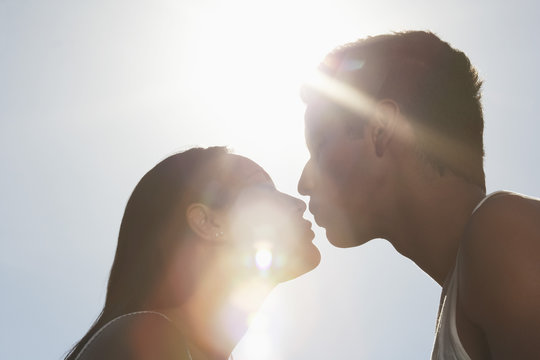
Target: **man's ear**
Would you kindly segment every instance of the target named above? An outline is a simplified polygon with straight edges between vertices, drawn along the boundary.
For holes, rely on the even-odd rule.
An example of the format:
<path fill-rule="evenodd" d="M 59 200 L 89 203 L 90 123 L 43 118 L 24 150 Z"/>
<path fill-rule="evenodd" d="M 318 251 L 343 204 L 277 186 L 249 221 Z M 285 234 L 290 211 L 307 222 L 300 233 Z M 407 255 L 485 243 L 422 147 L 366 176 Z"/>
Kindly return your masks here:
<path fill-rule="evenodd" d="M 224 235 L 219 223 L 216 218 L 215 211 L 203 204 L 199 203 L 194 203 L 189 206 L 186 211 L 186 216 L 188 225 L 194 233 L 204 240 L 214 241 L 221 241 Z"/>
<path fill-rule="evenodd" d="M 378 102 L 375 107 L 371 130 L 371 137 L 375 148 L 375 152 L 378 157 L 382 157 L 386 150 L 396 131 L 397 124 L 399 120 L 400 112 L 399 105 L 394 101 L 389 99 L 385 99 Z"/>

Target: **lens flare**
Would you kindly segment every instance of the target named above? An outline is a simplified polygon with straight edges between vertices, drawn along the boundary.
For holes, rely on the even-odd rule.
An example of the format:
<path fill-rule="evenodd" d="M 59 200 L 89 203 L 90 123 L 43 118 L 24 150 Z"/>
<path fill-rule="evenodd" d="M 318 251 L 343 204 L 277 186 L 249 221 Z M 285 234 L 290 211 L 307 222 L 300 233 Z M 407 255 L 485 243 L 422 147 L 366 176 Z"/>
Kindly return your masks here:
<path fill-rule="evenodd" d="M 255 262 L 257 267 L 261 270 L 265 270 L 269 269 L 272 264 L 272 257 L 273 259 L 272 253 L 269 249 L 265 248 L 258 249 L 255 255 Z"/>
<path fill-rule="evenodd" d="M 318 70 L 311 74 L 306 80 L 305 83 L 308 87 L 317 91 L 323 94 L 331 100 L 343 106 L 351 111 L 360 115 L 368 115 L 375 102 L 370 96 L 348 84 L 332 77 Z"/>

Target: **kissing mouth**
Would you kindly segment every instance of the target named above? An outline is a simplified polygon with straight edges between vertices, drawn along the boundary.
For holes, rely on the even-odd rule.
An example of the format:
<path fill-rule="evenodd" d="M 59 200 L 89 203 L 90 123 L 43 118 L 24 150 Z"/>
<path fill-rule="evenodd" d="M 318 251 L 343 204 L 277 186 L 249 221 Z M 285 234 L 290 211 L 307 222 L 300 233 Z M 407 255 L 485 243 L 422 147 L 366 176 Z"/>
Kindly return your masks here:
<path fill-rule="evenodd" d="M 312 201 L 310 201 L 309 206 L 309 210 L 312 215 L 315 216 L 317 211 L 316 207 Z"/>
<path fill-rule="evenodd" d="M 315 221 L 319 226 L 320 224 L 318 218 L 320 217 L 320 213 L 319 208 L 314 202 L 310 201 L 309 206 L 309 210 L 312 215 L 313 215 Z"/>
<path fill-rule="evenodd" d="M 312 228 L 312 224 L 310 220 L 304 219 L 305 230 L 306 234 L 309 234 L 309 239 L 312 240 L 314 239 L 315 235 L 315 234 Z"/>

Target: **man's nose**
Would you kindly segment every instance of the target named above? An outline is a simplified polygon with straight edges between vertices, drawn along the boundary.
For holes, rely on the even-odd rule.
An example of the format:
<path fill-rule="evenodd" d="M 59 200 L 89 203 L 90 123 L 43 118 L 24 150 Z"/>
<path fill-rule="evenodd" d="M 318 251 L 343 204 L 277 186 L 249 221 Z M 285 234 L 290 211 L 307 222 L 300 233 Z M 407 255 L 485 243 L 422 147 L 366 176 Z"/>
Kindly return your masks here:
<path fill-rule="evenodd" d="M 305 165 L 298 183 L 298 192 L 302 195 L 307 196 L 311 195 L 313 188 L 314 185 L 313 180 L 314 182 L 313 175 L 313 167 L 310 159 Z"/>

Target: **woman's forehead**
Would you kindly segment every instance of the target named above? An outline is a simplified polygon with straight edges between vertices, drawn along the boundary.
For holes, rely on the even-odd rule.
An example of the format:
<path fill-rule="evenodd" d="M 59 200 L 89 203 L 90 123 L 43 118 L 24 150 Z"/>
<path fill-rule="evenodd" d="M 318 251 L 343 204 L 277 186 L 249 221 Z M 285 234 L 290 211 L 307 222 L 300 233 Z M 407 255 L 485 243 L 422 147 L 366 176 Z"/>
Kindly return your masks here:
<path fill-rule="evenodd" d="M 227 159 L 228 164 L 227 168 L 233 173 L 234 177 L 241 181 L 243 184 L 247 185 L 261 183 L 274 183 L 266 171 L 259 165 L 250 159 L 239 155 L 233 154 L 228 154 Z"/>

